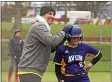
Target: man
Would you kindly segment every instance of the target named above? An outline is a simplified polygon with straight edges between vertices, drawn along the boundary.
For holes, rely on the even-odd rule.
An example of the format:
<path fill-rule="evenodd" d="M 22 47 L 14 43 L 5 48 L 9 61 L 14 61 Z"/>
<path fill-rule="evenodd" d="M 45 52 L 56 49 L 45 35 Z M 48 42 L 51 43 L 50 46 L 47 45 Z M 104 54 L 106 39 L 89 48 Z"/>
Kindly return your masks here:
<path fill-rule="evenodd" d="M 50 26 L 53 22 L 53 21 L 55 14 L 56 14 L 54 9 L 52 8 L 54 7 L 47 6 L 43 6 L 40 11 L 40 16 L 38 15 L 36 20 L 37 22 L 33 25 L 32 26 L 28 32 L 25 38 L 25 39 L 22 55 L 19 65 L 18 64 L 19 71 L 18 73 L 20 78 L 20 82 L 41 82 L 41 78 L 43 74 L 46 70 L 46 68 L 48 64 L 50 56 L 51 48 L 55 47 L 61 43 L 64 39 L 65 38 L 65 34 L 69 31 L 70 28 L 63 28 L 63 31 L 59 32 L 57 35 L 53 36 L 52 35 L 50 32 L 50 29 L 49 24 Z"/>
<path fill-rule="evenodd" d="M 9 59 L 10 61 L 8 75 L 8 82 L 11 82 L 11 78 L 14 67 L 15 65 L 15 82 L 18 82 L 18 76 L 17 71 L 18 73 L 18 68 L 17 68 L 22 52 L 23 42 L 20 38 L 20 31 L 19 30 L 15 30 L 14 35 L 14 37 L 10 38 L 9 43 Z"/>
<path fill-rule="evenodd" d="M 54 58 L 55 66 L 55 71 L 58 81 L 59 82 L 90 82 L 88 75 L 89 70 L 91 69 L 93 65 L 94 65 L 101 59 L 102 55 L 102 53 L 97 49 L 87 44 L 82 42 L 82 33 L 80 27 L 77 25 L 70 25 L 67 27 L 72 27 L 71 31 L 70 29 L 68 36 L 67 34 L 68 39 L 67 37 L 68 42 L 66 44 L 62 45 L 56 50 L 56 54 Z M 93 58 L 86 66 L 84 63 L 86 56 L 90 56 Z"/>

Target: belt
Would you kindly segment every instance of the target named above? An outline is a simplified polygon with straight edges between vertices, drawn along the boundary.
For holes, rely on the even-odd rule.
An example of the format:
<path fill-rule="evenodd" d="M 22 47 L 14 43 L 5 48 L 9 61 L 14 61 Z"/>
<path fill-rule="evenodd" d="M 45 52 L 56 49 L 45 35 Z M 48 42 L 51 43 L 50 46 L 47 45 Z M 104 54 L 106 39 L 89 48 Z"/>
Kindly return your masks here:
<path fill-rule="evenodd" d="M 79 74 L 66 74 L 63 76 L 79 76 L 87 74 L 88 73 L 83 73 Z"/>

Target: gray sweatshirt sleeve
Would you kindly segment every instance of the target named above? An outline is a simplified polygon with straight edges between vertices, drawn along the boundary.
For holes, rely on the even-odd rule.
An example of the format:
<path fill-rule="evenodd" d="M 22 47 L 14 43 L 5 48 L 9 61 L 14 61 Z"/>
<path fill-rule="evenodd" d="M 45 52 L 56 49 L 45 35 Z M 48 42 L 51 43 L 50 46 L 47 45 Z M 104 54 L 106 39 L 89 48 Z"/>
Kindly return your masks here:
<path fill-rule="evenodd" d="M 9 53 L 11 56 L 15 56 L 14 50 L 13 39 L 12 37 L 9 41 L 9 47 L 8 45 L 9 49 Z"/>
<path fill-rule="evenodd" d="M 65 32 L 62 31 L 57 34 L 58 35 L 53 36 L 46 27 L 45 25 L 41 24 L 37 24 L 33 26 L 35 27 L 34 28 L 35 32 L 34 30 L 35 34 L 35 37 L 40 40 L 40 41 L 46 45 L 52 46 L 56 46 L 63 40 L 65 36 Z"/>

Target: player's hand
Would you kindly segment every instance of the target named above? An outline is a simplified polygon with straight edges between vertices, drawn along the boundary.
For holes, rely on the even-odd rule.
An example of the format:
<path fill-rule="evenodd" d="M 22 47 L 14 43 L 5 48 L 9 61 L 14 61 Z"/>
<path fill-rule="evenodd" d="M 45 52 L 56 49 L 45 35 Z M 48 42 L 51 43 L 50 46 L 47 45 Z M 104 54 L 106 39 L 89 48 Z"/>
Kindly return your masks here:
<path fill-rule="evenodd" d="M 85 65 L 85 69 L 87 73 L 89 72 L 93 65 L 90 63 L 89 64 L 88 63 L 86 67 Z"/>
<path fill-rule="evenodd" d="M 64 80 L 60 80 L 59 82 L 64 82 Z"/>

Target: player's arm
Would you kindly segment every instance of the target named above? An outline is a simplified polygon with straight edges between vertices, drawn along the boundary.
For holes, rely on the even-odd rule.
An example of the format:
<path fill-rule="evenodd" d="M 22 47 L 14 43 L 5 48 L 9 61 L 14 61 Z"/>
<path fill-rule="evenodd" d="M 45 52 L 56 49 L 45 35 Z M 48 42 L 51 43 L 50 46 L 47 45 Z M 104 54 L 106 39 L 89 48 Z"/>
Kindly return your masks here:
<path fill-rule="evenodd" d="M 61 47 L 63 46 L 61 46 L 57 48 L 53 62 L 54 62 L 55 66 L 55 73 L 57 78 L 59 82 L 63 82 L 64 80 L 61 70 L 62 62 L 61 64 L 63 56 L 62 54 L 62 50 Z"/>
<path fill-rule="evenodd" d="M 90 62 L 85 68 L 88 74 L 89 71 L 92 67 L 94 65 L 102 58 L 102 54 L 99 50 L 99 52 Z"/>
<path fill-rule="evenodd" d="M 99 51 L 98 55 L 97 55 L 92 59 L 90 63 L 93 65 L 95 65 L 102 57 L 102 53 L 100 52 Z"/>
<path fill-rule="evenodd" d="M 55 64 L 55 72 L 56 76 L 58 79 L 58 81 L 64 80 L 64 78 L 61 72 L 61 65 L 59 65 Z"/>

